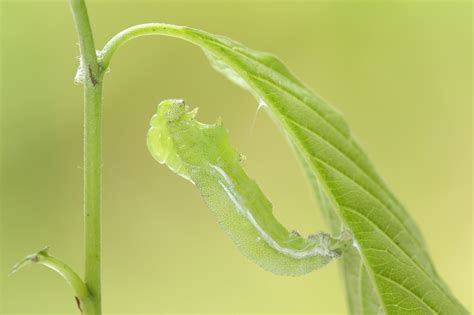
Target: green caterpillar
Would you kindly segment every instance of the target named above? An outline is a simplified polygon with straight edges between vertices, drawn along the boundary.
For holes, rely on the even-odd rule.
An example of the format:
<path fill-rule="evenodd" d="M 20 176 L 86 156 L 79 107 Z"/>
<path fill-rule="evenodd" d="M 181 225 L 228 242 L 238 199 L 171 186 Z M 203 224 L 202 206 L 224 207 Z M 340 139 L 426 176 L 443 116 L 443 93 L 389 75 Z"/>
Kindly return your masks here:
<path fill-rule="evenodd" d="M 215 215 L 221 226 L 244 254 L 263 268 L 276 274 L 287 275 L 301 275 L 323 266 L 333 259 L 341 256 L 343 248 L 352 242 L 346 234 L 339 239 L 333 238 L 324 232 L 311 235 L 306 239 L 302 237 L 295 231 L 290 232 L 273 216 L 271 204 L 254 181 L 248 177 L 240 165 L 241 157 L 229 143 L 227 131 L 219 120 L 216 124 L 208 125 L 196 121 L 197 108 L 190 112 L 182 100 L 165 100 L 158 105 L 156 114 L 152 117 L 147 138 L 148 147 L 153 157 L 159 162 L 168 166 L 172 171 L 190 181 L 198 188 L 207 205 Z"/>

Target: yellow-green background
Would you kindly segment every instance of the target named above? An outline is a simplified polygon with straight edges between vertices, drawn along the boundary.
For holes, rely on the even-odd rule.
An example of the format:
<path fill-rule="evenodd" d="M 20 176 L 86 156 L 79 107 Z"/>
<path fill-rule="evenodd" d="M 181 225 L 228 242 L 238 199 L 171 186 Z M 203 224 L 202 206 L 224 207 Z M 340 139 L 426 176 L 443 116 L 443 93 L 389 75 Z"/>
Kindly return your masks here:
<path fill-rule="evenodd" d="M 377 168 L 420 225 L 440 273 L 461 301 L 472 310 L 472 244 L 471 163 L 472 11 L 471 2 L 245 1 L 88 1 L 98 48 L 119 30 L 138 23 L 159 21 L 188 25 L 233 37 L 253 48 L 276 53 L 304 81 L 343 113 Z M 295 158 L 279 132 L 264 112 L 259 112 L 252 130 L 257 104 L 251 96 L 214 72 L 199 49 L 176 39 L 154 37 L 132 41 L 117 53 L 106 78 L 104 98 L 103 302 L 106 313 L 247 313 L 342 313 L 346 311 L 343 289 L 336 264 L 299 278 L 279 277 L 264 271 L 242 256 L 219 228 L 192 185 L 155 162 L 146 151 L 145 138 L 148 122 L 158 102 L 165 98 L 184 98 L 190 106 L 200 106 L 200 119 L 208 123 L 220 115 L 231 134 L 232 143 L 248 157 L 245 166 L 273 202 L 277 216 L 287 225 L 307 234 L 325 228 L 311 192 Z M 7 279 L 9 267 L 24 255 L 50 244 L 52 252 L 83 272 L 82 176 L 82 88 L 73 84 L 77 61 L 78 49 L 67 1 L 36 1 L 3 1 L 1 20 L 1 142 L 1 313 L 76 313 L 71 291 L 56 274 L 33 266 Z"/>

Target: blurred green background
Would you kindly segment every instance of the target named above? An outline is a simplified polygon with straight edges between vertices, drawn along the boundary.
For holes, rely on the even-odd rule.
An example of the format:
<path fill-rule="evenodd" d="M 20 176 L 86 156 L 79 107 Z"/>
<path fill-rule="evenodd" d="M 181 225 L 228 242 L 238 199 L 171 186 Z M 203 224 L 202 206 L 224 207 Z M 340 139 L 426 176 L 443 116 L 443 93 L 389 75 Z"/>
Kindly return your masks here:
<path fill-rule="evenodd" d="M 415 218 L 425 236 L 437 268 L 456 296 L 472 310 L 472 214 L 471 193 L 472 51 L 471 2 L 247 1 L 88 1 L 98 49 L 117 31 L 138 23 L 159 21 L 193 26 L 237 39 L 250 47 L 276 54 L 305 82 L 345 114 L 350 126 L 387 182 Z M 287 225 L 305 233 L 326 230 L 313 197 L 296 159 L 279 131 L 263 111 L 256 116 L 257 102 L 248 94 L 214 72 L 199 49 L 177 39 L 150 37 L 133 41 L 117 52 L 105 83 L 104 132 L 103 272 L 104 308 L 107 313 L 245 313 L 345 313 L 344 291 L 336 263 L 300 278 L 278 277 L 262 270 L 239 254 L 232 242 L 221 231 L 194 187 L 151 159 L 144 142 L 149 120 L 160 100 L 167 98 L 183 98 L 192 106 L 200 106 L 199 120 L 211 122 L 221 115 L 234 144 L 248 158 L 244 166 L 272 200 L 277 216 Z M 1 90 L 1 313 L 77 313 L 70 289 L 58 276 L 42 268 L 30 268 L 7 279 L 8 268 L 25 255 L 50 244 L 52 252 L 83 273 L 82 174 L 82 87 L 72 84 L 77 65 L 78 47 L 67 1 L 1 1 Z"/>

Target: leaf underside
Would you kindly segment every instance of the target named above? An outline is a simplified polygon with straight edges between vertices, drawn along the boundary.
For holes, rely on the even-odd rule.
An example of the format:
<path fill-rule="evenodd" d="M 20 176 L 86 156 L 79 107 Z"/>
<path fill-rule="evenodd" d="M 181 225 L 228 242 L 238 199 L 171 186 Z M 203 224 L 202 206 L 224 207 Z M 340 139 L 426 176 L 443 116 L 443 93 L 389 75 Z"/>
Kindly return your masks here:
<path fill-rule="evenodd" d="M 265 103 L 271 115 L 288 136 L 302 162 L 320 203 L 323 212 L 333 233 L 338 233 L 344 228 L 352 232 L 357 246 L 345 254 L 340 266 L 345 278 L 350 310 L 353 314 L 399 313 L 422 314 L 436 313 L 443 314 L 463 314 L 468 313 L 451 293 L 436 272 L 427 251 L 423 238 L 415 223 L 375 170 L 368 158 L 352 137 L 342 116 L 322 99 L 307 88 L 273 55 L 252 50 L 230 39 L 191 28 L 168 25 L 162 26 L 172 30 L 167 35 L 178 37 L 193 43 L 202 48 L 215 68 L 234 82 L 250 91 L 259 101 Z"/>

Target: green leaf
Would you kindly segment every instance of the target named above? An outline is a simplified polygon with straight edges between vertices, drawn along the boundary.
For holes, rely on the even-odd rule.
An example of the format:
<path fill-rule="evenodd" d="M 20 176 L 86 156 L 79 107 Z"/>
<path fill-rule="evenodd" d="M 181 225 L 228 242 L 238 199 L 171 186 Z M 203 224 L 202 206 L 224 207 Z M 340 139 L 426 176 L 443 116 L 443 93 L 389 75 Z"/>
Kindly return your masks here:
<path fill-rule="evenodd" d="M 331 214 L 335 213 L 341 224 L 353 233 L 356 243 L 356 250 L 360 253 L 361 263 L 357 259 L 345 260 L 349 265 L 356 263 L 362 267 L 355 276 L 360 283 L 360 312 L 371 313 L 378 310 L 378 303 L 386 313 L 431 313 L 454 314 L 467 312 L 448 290 L 435 271 L 418 228 L 399 201 L 392 194 L 377 173 L 367 157 L 352 137 L 346 124 L 341 115 L 303 85 L 273 56 L 248 49 L 234 41 L 193 29 L 185 29 L 186 38 L 202 47 L 210 57 L 214 66 L 225 75 L 231 74 L 234 81 L 238 78 L 244 81 L 254 94 L 268 106 L 269 111 L 288 134 L 309 169 L 317 180 L 317 187 L 331 208 Z M 372 301 L 375 295 L 379 300 Z"/>
<path fill-rule="evenodd" d="M 122 44 L 132 38 L 145 35 L 165 35 L 180 38 L 193 43 L 202 48 L 215 68 L 230 79 L 251 92 L 287 134 L 303 162 L 333 233 L 346 229 L 353 234 L 355 247 L 343 260 L 342 266 L 348 293 L 352 313 L 416 313 L 463 314 L 468 313 L 451 293 L 435 271 L 420 232 L 412 219 L 375 170 L 368 158 L 353 138 L 341 114 L 305 86 L 274 56 L 249 49 L 233 40 L 191 28 L 164 24 L 144 24 L 129 29 L 117 35 L 104 48 L 102 66 L 106 69 L 114 51 Z"/>

